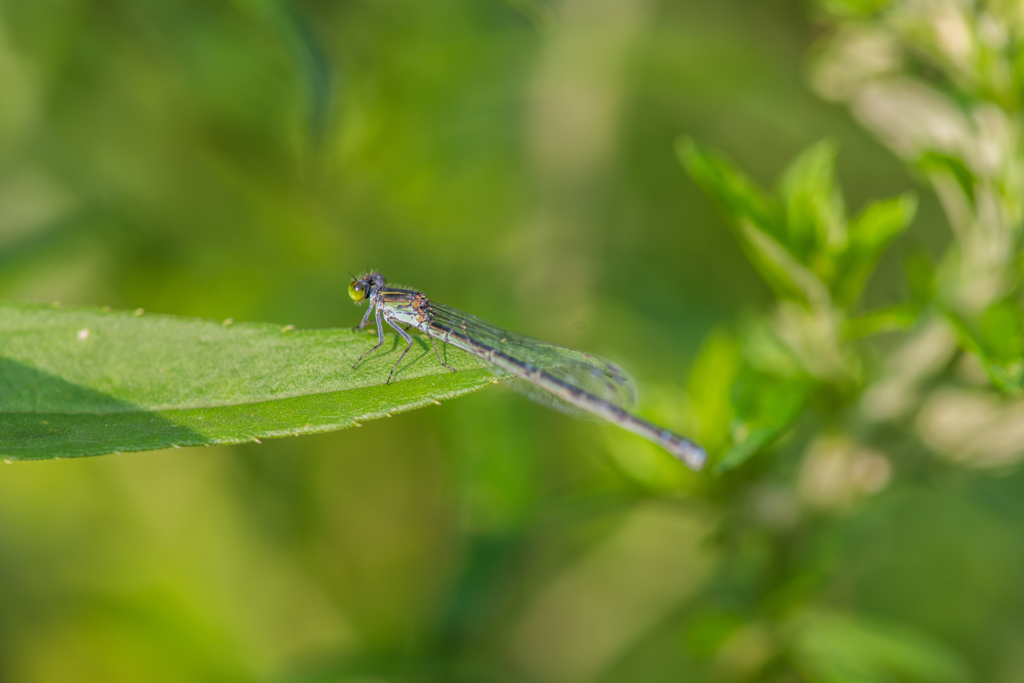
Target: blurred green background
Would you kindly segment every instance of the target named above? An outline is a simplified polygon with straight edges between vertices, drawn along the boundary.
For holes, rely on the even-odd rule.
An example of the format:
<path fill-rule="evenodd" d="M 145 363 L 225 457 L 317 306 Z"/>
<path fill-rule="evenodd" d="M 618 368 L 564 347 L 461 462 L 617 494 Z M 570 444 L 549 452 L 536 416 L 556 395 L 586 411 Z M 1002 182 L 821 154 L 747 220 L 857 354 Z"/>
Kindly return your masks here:
<path fill-rule="evenodd" d="M 724 151 L 766 186 L 803 147 L 827 135 L 840 141 L 839 175 L 851 207 L 916 186 L 902 165 L 840 107 L 820 101 L 805 83 L 805 59 L 819 31 L 802 2 L 775 0 L 445 0 L 441 2 L 287 0 L 0 0 L 0 296 L 312 327 L 352 326 L 360 317 L 345 293 L 350 274 L 371 266 L 438 299 L 515 330 L 615 359 L 637 378 L 644 413 L 683 431 L 695 430 L 690 366 L 707 339 L 771 303 L 771 296 L 710 203 L 683 171 L 671 145 L 683 132 Z M 922 456 L 918 447 L 894 437 L 885 450 L 896 472 L 887 488 L 837 512 L 808 511 L 793 490 L 800 452 L 783 441 L 775 453 L 728 476 L 693 475 L 638 438 L 543 409 L 500 387 L 431 408 L 332 434 L 254 444 L 0 466 L 0 681 L 534 681 L 540 682 L 1024 680 L 1024 476 L 975 474 Z M 935 198 L 923 190 L 921 211 L 869 286 L 868 301 L 886 303 L 902 293 L 899 255 L 912 247 L 938 252 L 950 240 Z M 912 674 L 887 678 L 871 668 L 881 659 Z M 821 664 L 822 652 L 852 664 L 841 675 Z"/>

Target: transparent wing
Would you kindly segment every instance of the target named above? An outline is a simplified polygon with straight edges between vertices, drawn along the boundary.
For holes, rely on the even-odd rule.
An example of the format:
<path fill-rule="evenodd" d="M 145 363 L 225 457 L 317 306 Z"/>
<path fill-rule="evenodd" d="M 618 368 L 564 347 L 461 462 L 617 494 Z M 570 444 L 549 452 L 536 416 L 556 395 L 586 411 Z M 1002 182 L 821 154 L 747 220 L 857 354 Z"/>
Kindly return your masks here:
<path fill-rule="evenodd" d="M 602 419 L 591 413 L 569 403 L 528 381 L 517 377 L 508 382 L 509 387 L 517 393 L 525 397 L 531 401 L 547 408 L 555 410 L 582 420 L 593 422 L 602 422 Z M 502 374 L 500 368 L 496 374 Z"/>
<path fill-rule="evenodd" d="M 473 340 L 500 350 L 520 361 L 531 363 L 563 381 L 624 409 L 631 409 L 636 405 L 637 394 L 634 382 L 623 370 L 613 363 L 595 356 L 509 332 L 462 311 L 430 301 L 428 310 L 434 321 L 450 328 L 462 331 Z M 539 403 L 580 417 L 590 417 L 588 413 L 580 410 L 521 378 L 517 378 L 512 384 L 518 392 Z"/>

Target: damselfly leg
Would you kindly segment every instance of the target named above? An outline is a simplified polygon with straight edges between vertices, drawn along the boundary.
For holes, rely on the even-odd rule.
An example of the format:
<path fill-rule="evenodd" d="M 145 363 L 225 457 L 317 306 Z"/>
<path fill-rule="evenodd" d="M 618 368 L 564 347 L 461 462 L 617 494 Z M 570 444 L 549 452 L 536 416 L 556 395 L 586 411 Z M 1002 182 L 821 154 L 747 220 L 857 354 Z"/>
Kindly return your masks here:
<path fill-rule="evenodd" d="M 411 336 L 392 320 L 389 318 L 385 318 L 386 322 L 402 336 L 408 344 L 393 367 L 385 383 L 385 384 L 389 384 L 393 376 L 399 365 L 413 345 L 413 340 Z"/>
<path fill-rule="evenodd" d="M 402 327 L 389 317 L 382 314 L 380 307 L 371 305 L 357 329 L 362 330 L 368 322 L 371 312 L 375 312 L 375 318 L 378 334 L 378 343 L 361 355 L 353 366 L 354 370 L 365 358 L 384 344 L 384 337 L 383 322 L 387 322 L 408 344 L 391 370 L 385 384 L 389 384 L 399 365 L 413 345 L 413 339 Z M 442 362 L 445 367 L 454 370 Z M 438 351 L 435 346 L 435 353 Z"/>
<path fill-rule="evenodd" d="M 376 320 L 378 332 L 378 343 L 373 347 L 360 356 L 356 363 L 352 366 L 354 370 L 362 361 L 365 357 L 383 345 L 384 341 L 384 334 L 381 322 L 382 318 L 379 306 L 376 310 Z M 359 332 L 364 328 L 370 316 L 371 312 L 374 312 L 374 306 L 371 305 L 357 329 Z"/>
<path fill-rule="evenodd" d="M 428 337 L 436 355 L 439 363 L 445 368 L 450 370 L 452 373 L 456 372 L 455 368 L 447 364 L 443 361 L 441 356 L 435 344 L 433 336 L 428 335 Z"/>

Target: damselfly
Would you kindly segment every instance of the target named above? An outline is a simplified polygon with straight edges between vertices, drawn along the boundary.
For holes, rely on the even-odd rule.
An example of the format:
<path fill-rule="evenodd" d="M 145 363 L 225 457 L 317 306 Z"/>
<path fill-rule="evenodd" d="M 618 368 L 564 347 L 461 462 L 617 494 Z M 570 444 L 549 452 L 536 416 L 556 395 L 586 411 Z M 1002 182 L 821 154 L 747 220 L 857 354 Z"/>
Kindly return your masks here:
<path fill-rule="evenodd" d="M 466 313 L 430 300 L 422 293 L 415 290 L 388 286 L 383 274 L 370 272 L 353 280 L 349 286 L 349 295 L 358 305 L 367 299 L 370 305 L 357 329 L 363 330 L 374 311 L 378 334 L 378 343 L 360 357 L 356 364 L 384 344 L 384 322 L 395 329 L 408 344 L 388 375 L 387 384 L 413 344 L 412 338 L 401 325 L 412 326 L 427 335 L 441 365 L 454 372 L 453 368 L 444 362 L 435 343 L 437 339 L 479 357 L 503 372 L 513 375 L 525 393 L 542 402 L 570 412 L 580 412 L 608 420 L 659 445 L 693 469 L 701 468 L 706 458 L 704 450 L 693 441 L 638 417 L 627 410 L 636 400 L 635 388 L 631 380 L 616 365 L 586 353 L 575 351 L 508 332 Z"/>

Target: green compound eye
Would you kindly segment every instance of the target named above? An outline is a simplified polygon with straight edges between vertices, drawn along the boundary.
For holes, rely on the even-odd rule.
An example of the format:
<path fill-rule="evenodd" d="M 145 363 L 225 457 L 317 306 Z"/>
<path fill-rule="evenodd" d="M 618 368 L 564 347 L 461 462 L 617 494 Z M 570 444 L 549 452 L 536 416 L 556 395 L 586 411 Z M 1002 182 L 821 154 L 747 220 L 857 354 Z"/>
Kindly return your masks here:
<path fill-rule="evenodd" d="M 348 288 L 348 292 L 353 301 L 357 302 L 362 301 L 365 297 L 365 290 L 363 285 L 354 280 L 350 284 Z"/>

